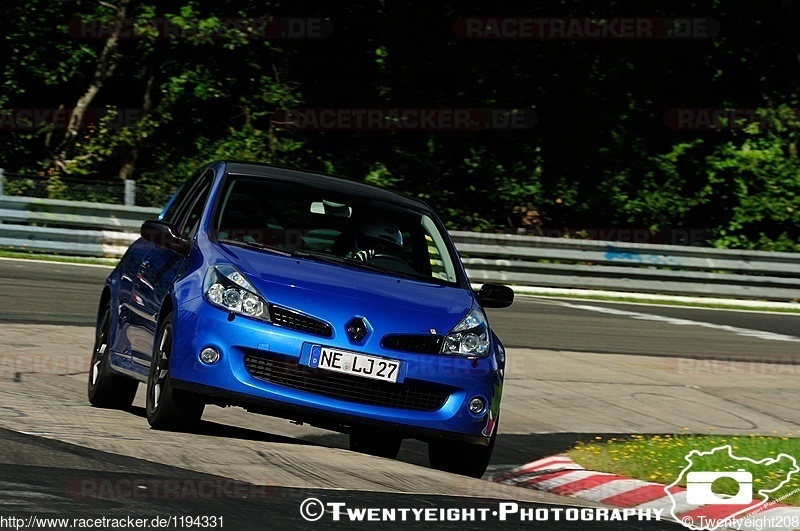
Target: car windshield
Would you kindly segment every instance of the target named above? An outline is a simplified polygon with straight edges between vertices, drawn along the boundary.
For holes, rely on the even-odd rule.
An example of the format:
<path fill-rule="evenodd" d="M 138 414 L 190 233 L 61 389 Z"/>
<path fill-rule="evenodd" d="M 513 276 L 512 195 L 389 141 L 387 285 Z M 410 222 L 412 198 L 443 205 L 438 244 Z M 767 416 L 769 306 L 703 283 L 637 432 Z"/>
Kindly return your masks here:
<path fill-rule="evenodd" d="M 458 276 L 444 236 L 432 218 L 425 213 L 373 198 L 317 188 L 300 182 L 233 176 L 228 179 L 213 229 L 213 236 L 222 242 L 280 252 L 321 261 L 334 262 L 349 267 L 363 268 L 392 275 L 440 283 L 458 283 Z"/>

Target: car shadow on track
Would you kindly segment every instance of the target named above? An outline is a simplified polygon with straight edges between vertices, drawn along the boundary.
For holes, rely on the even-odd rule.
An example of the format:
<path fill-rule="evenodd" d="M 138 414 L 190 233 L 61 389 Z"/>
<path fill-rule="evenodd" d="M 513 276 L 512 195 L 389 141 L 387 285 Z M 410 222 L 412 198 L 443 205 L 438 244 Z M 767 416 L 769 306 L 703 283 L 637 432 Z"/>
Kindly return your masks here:
<path fill-rule="evenodd" d="M 499 434 L 497 440 L 489 469 L 484 477 L 540 459 L 565 452 L 581 443 L 603 441 L 613 438 L 630 437 L 631 434 L 607 433 L 574 433 L 517 434 Z M 349 439 L 347 435 L 333 432 L 320 435 L 306 435 L 301 438 L 289 437 L 268 432 L 228 425 L 208 420 L 202 420 L 186 432 L 196 434 L 222 438 L 264 442 L 328 447 L 349 450 Z M 413 439 L 405 439 L 397 459 L 401 461 L 425 467 L 429 466 L 427 444 Z M 145 408 L 133 406 L 125 411 L 143 419 L 146 418 Z"/>
<path fill-rule="evenodd" d="M 556 454 L 564 453 L 582 442 L 596 441 L 598 437 L 603 440 L 614 437 L 624 437 L 624 434 L 570 433 L 524 434 L 505 434 L 499 433 L 490 465 L 490 472 L 508 469 Z M 422 466 L 429 466 L 427 450 L 427 445 L 420 441 L 407 439 L 403 441 L 398 460 Z M 333 433 L 324 435 L 305 437 L 310 443 L 331 447 L 347 449 L 347 436 Z"/>
<path fill-rule="evenodd" d="M 223 424 L 216 422 L 202 419 L 199 423 L 186 430 L 179 430 L 189 433 L 223 438 L 275 443 L 315 446 L 320 444 L 311 441 L 278 435 L 267 432 Z M 137 406 L 132 406 L 125 411 L 146 420 L 146 413 L 145 408 Z"/>
<path fill-rule="evenodd" d="M 612 439 L 630 438 L 632 434 L 612 433 L 573 433 L 519 434 L 499 434 L 489 467 L 483 478 L 489 479 L 503 472 L 540 459 L 566 452 L 582 443 L 603 442 Z M 421 441 L 405 439 L 397 459 L 401 461 L 425 467 L 429 467 L 427 445 Z M 305 437 L 307 441 L 320 445 L 347 449 L 347 436 L 339 434 L 327 434 L 319 436 Z M 646 436 L 655 434 L 641 434 Z"/>

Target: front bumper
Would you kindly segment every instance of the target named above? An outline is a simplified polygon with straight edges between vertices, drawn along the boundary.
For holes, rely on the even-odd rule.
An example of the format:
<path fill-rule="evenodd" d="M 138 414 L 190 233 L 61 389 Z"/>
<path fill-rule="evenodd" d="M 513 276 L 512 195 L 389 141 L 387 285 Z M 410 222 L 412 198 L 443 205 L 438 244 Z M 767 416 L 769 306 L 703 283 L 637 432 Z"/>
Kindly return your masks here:
<path fill-rule="evenodd" d="M 201 394 L 216 404 L 241 406 L 252 411 L 309 423 L 323 428 L 346 432 L 359 427 L 378 427 L 423 440 L 438 439 L 459 440 L 476 444 L 488 444 L 497 420 L 502 390 L 503 358 L 495 355 L 476 360 L 452 356 L 420 354 L 388 350 L 381 347 L 378 334 L 359 345 L 353 344 L 344 333 L 344 325 L 335 323 L 333 337 L 325 338 L 238 316 L 230 318 L 228 313 L 209 304 L 201 297 L 186 302 L 177 309 L 174 326 L 175 342 L 171 366 L 173 386 Z M 323 394 L 305 389 L 301 378 L 289 386 L 265 380 L 262 374 L 257 378 L 245 362 L 245 358 L 279 361 L 301 371 L 303 377 L 313 378 L 319 370 L 308 367 L 308 352 L 314 344 L 398 360 L 402 363 L 402 383 L 386 385 L 431 389 L 443 395 L 441 407 L 431 410 L 412 409 L 396 402 L 382 404 L 379 394 L 365 398 L 364 391 L 337 394 L 337 389 L 329 389 Z M 198 355 L 205 347 L 213 347 L 221 353 L 220 360 L 210 366 L 201 362 Z M 485 411 L 473 415 L 468 408 L 469 401 L 476 396 L 484 398 L 487 405 Z M 360 385 L 361 378 L 347 375 Z"/>

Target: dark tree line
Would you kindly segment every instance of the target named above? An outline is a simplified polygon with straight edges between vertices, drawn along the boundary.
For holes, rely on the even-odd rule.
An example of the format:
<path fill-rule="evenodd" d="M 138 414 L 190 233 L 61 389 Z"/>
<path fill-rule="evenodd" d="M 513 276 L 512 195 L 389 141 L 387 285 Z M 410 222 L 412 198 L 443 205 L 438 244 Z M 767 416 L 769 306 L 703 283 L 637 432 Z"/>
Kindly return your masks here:
<path fill-rule="evenodd" d="M 431 201 L 453 228 L 592 236 L 598 229 L 633 228 L 657 233 L 699 231 L 704 243 L 724 247 L 798 251 L 800 212 L 800 165 L 797 152 L 800 5 L 791 0 L 762 2 L 677 0 L 657 6 L 643 0 L 546 0 L 539 2 L 450 2 L 435 4 L 384 1 L 347 3 L 208 0 L 157 3 L 134 0 L 7 0 L 4 4 L 6 33 L 0 43 L 3 65 L 0 104 L 7 118 L 0 125 L 0 166 L 11 172 L 46 175 L 53 197 L 63 193 L 62 180 L 77 177 L 108 182 L 128 178 L 166 193 L 202 163 L 220 158 L 269 162 L 319 170 L 388 187 Z M 660 24 L 675 17 L 711 20 L 712 34 L 690 38 L 616 39 L 543 38 L 521 39 L 465 39 L 458 25 L 460 18 L 501 16 L 653 20 Z M 520 129 L 358 130 L 292 128 L 278 119 L 286 109 L 517 109 L 537 118 Z M 321 38 L 275 39 L 281 17 L 324 20 Z M 72 112 L 66 124 L 19 126 L 19 109 L 62 109 Z M 231 21 L 256 21 L 276 17 L 265 33 Z M 93 21 L 105 21 L 104 32 L 86 25 Z"/>

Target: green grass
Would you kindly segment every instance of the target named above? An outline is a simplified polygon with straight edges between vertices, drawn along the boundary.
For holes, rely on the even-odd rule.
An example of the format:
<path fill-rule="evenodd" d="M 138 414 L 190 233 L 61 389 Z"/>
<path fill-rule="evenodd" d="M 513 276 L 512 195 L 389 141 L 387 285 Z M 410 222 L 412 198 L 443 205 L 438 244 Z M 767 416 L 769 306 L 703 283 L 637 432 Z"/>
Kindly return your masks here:
<path fill-rule="evenodd" d="M 730 444 L 734 457 L 745 457 L 758 461 L 784 454 L 796 458 L 800 467 L 800 431 L 786 436 L 664 435 L 647 436 L 633 435 L 628 438 L 597 438 L 592 442 L 580 444 L 567 452 L 571 459 L 585 468 L 667 485 L 672 484 L 689 464 L 685 457 L 691 451 L 708 452 L 715 448 Z M 718 451 L 709 456 L 692 456 L 692 471 L 734 471 L 743 468 L 753 474 L 753 493 L 756 500 L 760 489 L 770 490 L 779 485 L 787 476 L 792 466 L 791 460 L 785 457 L 773 465 L 758 465 L 729 458 L 726 452 Z M 769 496 L 770 502 L 787 495 L 780 503 L 800 506 L 800 472 L 793 473 L 788 483 Z M 712 488 L 715 493 L 735 495 L 739 485 L 729 480 L 715 482 Z M 686 487 L 685 473 L 679 485 Z"/>
<path fill-rule="evenodd" d="M 0 250 L 0 258 L 15 258 L 42 261 L 100 265 L 104 265 L 112 267 L 118 263 L 120 259 L 105 258 L 83 257 L 45 254 Z"/>

